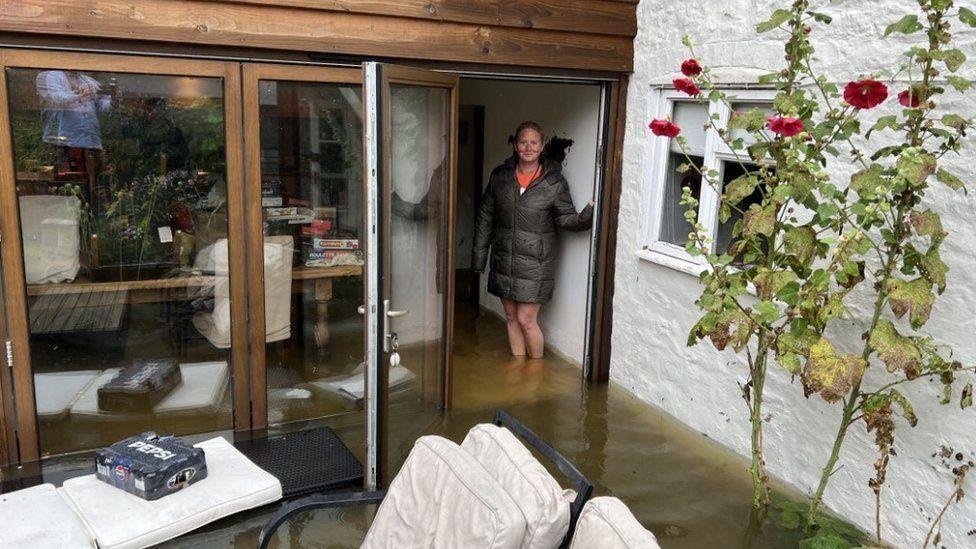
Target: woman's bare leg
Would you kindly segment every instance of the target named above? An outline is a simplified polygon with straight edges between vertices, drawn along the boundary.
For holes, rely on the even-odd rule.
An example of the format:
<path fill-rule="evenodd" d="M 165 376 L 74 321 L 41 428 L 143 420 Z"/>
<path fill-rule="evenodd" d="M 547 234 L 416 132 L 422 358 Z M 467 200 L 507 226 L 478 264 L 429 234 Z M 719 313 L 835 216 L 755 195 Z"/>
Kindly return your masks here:
<path fill-rule="evenodd" d="M 502 298 L 501 300 L 505 313 L 507 322 L 506 326 L 511 350 L 513 356 L 524 356 L 526 353 L 526 344 L 518 317 L 518 312 L 519 304 L 513 300 Z"/>
<path fill-rule="evenodd" d="M 530 358 L 542 358 L 544 353 L 544 336 L 537 322 L 538 313 L 541 308 L 541 304 L 537 303 L 518 303 L 517 308 L 517 318 L 518 324 L 521 329 L 529 354 Z"/>

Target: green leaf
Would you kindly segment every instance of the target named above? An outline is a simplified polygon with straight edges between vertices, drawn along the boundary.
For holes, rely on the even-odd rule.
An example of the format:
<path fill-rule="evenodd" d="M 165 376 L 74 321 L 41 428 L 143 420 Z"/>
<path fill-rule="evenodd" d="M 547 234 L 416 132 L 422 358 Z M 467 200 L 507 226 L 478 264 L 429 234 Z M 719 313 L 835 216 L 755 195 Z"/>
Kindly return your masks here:
<path fill-rule="evenodd" d="M 798 276 L 792 271 L 788 270 L 774 271 L 765 267 L 761 267 L 753 282 L 756 288 L 757 295 L 764 300 L 769 300 L 788 284 L 796 280 Z"/>
<path fill-rule="evenodd" d="M 914 427 L 918 424 L 918 419 L 910 402 L 904 395 L 896 390 L 892 389 L 890 392 L 891 401 L 898 405 L 901 408 L 903 417 L 907 420 L 910 426 Z"/>
<path fill-rule="evenodd" d="M 971 27 L 976 28 L 976 13 L 965 7 L 959 7 L 959 17 L 961 22 Z"/>
<path fill-rule="evenodd" d="M 966 62 L 966 55 L 961 50 L 955 49 L 951 49 L 943 52 L 943 59 L 949 72 L 955 72 Z"/>
<path fill-rule="evenodd" d="M 918 21 L 918 17 L 915 15 L 906 15 L 895 23 L 888 25 L 885 30 L 884 35 L 885 37 L 894 32 L 897 32 L 905 34 L 910 34 L 922 30 L 923 26 Z"/>
<path fill-rule="evenodd" d="M 868 131 L 865 137 L 869 138 L 872 132 L 879 131 L 889 128 L 898 130 L 901 126 L 896 115 L 889 115 L 887 116 L 883 116 L 877 120 L 875 124 Z"/>
<path fill-rule="evenodd" d="M 939 214 L 929 209 L 921 212 L 917 211 L 912 211 L 909 218 L 910 225 L 919 236 L 928 236 L 933 244 L 935 244 L 942 241 L 948 233 L 944 229 Z"/>
<path fill-rule="evenodd" d="M 807 265 L 814 256 L 817 250 L 817 244 L 816 233 L 813 228 L 806 226 L 795 227 L 791 226 L 785 231 L 784 242 L 787 252 L 796 256 L 798 261 L 803 265 Z"/>
<path fill-rule="evenodd" d="M 778 306 L 769 301 L 761 301 L 752 307 L 760 316 L 761 320 L 767 323 L 772 323 L 780 317 L 781 312 Z"/>
<path fill-rule="evenodd" d="M 766 122 L 766 115 L 762 109 L 755 108 L 745 112 L 735 111 L 731 116 L 727 126 L 729 130 L 743 129 L 753 133 L 764 129 Z"/>
<path fill-rule="evenodd" d="M 953 129 L 960 130 L 966 127 L 968 123 L 964 118 L 958 115 L 952 114 L 948 114 L 943 116 L 941 120 L 942 124 Z"/>
<path fill-rule="evenodd" d="M 774 73 L 769 73 L 761 75 L 757 80 L 759 84 L 770 84 L 776 81 L 780 76 L 780 72 L 772 72 Z"/>
<path fill-rule="evenodd" d="M 765 157 L 771 144 L 761 141 L 747 147 L 747 151 L 751 159 L 757 162 L 761 162 Z"/>
<path fill-rule="evenodd" d="M 957 191 L 964 188 L 964 184 L 961 179 L 943 169 L 939 169 L 936 174 L 937 180 L 951 188 L 952 190 Z"/>
<path fill-rule="evenodd" d="M 774 207 L 770 206 L 762 207 L 757 204 L 752 204 L 743 216 L 743 236 L 748 237 L 752 237 L 760 235 L 771 236 L 775 228 L 776 219 Z"/>
<path fill-rule="evenodd" d="M 821 337 L 818 342 L 810 347 L 809 354 L 802 376 L 806 397 L 816 392 L 827 402 L 835 402 L 846 396 L 855 383 L 859 382 L 867 365 L 865 360 L 855 355 L 837 355 L 832 344 L 825 338 Z"/>
<path fill-rule="evenodd" d="M 908 379 L 918 378 L 922 364 L 922 357 L 921 352 L 912 339 L 900 334 L 894 324 L 886 319 L 880 319 L 869 338 L 869 343 L 885 365 L 887 370 L 892 373 L 899 371 L 903 371 Z"/>
<path fill-rule="evenodd" d="M 790 19 L 793 16 L 789 10 L 782 9 L 778 9 L 774 11 L 769 20 L 760 23 L 756 25 L 756 31 L 759 33 L 763 33 L 778 27 Z"/>
<path fill-rule="evenodd" d="M 892 278 L 888 281 L 889 305 L 896 317 L 901 318 L 908 312 L 911 325 L 915 329 L 919 329 L 928 320 L 935 297 L 931 290 L 932 283 L 924 278 L 920 277 L 910 281 Z"/>
<path fill-rule="evenodd" d="M 939 295 L 945 291 L 947 282 L 946 277 L 949 267 L 942 259 L 937 246 L 932 246 L 925 255 L 921 257 L 919 265 L 926 279 L 935 284 L 938 289 Z"/>
<path fill-rule="evenodd" d="M 741 351 L 749 341 L 754 325 L 752 319 L 737 308 L 720 312 L 710 312 L 704 315 L 693 328 L 689 336 L 688 345 L 693 345 L 700 339 L 707 337 L 718 350 L 723 350 L 730 344 L 734 350 Z"/>
<path fill-rule="evenodd" d="M 906 179 L 912 186 L 921 186 L 929 176 L 935 173 L 937 161 L 934 155 L 927 153 L 919 153 L 907 148 L 899 157 L 896 164 L 900 175 Z"/>
<path fill-rule="evenodd" d="M 758 177 L 754 174 L 747 173 L 737 178 L 725 185 L 724 192 L 723 201 L 730 203 L 728 204 L 736 205 L 744 199 L 751 195 L 756 187 L 759 183 Z"/>
<path fill-rule="evenodd" d="M 868 168 L 860 171 L 854 174 L 851 179 L 851 187 L 857 194 L 863 198 L 870 199 L 877 197 L 879 192 L 884 193 L 888 187 L 888 182 L 884 176 L 884 168 L 878 164 L 873 164 Z"/>
<path fill-rule="evenodd" d="M 960 403 L 962 410 L 972 406 L 973 398 L 973 387 L 972 382 L 968 382 L 963 391 L 961 397 Z"/>
<path fill-rule="evenodd" d="M 945 77 L 949 83 L 959 92 L 964 92 L 971 88 L 973 82 L 967 78 L 962 77 L 953 75 L 949 75 Z"/>
<path fill-rule="evenodd" d="M 806 13 L 812 17 L 816 21 L 825 24 L 830 24 L 833 18 L 828 15 L 819 12 L 807 11 Z"/>

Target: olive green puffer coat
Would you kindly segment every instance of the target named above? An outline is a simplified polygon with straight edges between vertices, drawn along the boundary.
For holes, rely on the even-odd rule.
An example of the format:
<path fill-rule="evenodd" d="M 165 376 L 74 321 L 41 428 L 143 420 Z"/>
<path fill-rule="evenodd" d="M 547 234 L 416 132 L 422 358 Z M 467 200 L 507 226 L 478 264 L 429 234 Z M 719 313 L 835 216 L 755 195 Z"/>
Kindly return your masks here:
<path fill-rule="evenodd" d="M 542 174 L 530 183 L 522 195 L 515 175 L 516 161 L 511 158 L 492 172 L 478 214 L 473 254 L 473 268 L 479 272 L 485 270 L 490 244 L 491 256 L 488 290 L 494 295 L 520 302 L 543 303 L 550 301 L 554 290 L 557 242 L 557 226 L 565 230 L 582 231 L 592 226 L 593 208 L 589 204 L 577 214 L 560 163 L 544 160 Z"/>

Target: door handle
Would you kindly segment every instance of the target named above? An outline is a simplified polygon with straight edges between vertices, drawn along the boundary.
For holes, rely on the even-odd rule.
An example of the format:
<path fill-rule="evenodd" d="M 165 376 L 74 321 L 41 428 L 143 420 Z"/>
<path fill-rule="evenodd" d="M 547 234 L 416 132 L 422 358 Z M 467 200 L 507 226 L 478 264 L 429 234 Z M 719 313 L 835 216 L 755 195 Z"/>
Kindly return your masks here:
<path fill-rule="evenodd" d="M 408 308 L 404 310 L 397 311 L 393 310 L 388 310 L 386 315 L 390 318 L 395 318 L 407 315 L 410 312 Z"/>
<path fill-rule="evenodd" d="M 388 321 L 383 323 L 384 327 L 384 335 L 383 342 L 384 352 L 390 352 L 390 342 L 393 335 L 391 328 L 392 322 Z M 391 319 L 403 316 L 408 314 L 410 310 L 390 310 L 390 300 L 384 300 L 384 310 L 387 317 Z"/>
<path fill-rule="evenodd" d="M 361 315 L 365 315 L 366 311 L 365 307 L 364 305 L 360 305 L 357 309 L 358 313 Z"/>

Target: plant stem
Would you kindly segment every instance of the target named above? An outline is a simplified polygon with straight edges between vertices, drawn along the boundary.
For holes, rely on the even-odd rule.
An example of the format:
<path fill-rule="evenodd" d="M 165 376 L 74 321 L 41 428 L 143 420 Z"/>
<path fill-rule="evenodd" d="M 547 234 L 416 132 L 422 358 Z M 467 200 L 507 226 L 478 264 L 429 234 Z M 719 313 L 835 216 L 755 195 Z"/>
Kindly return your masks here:
<path fill-rule="evenodd" d="M 753 479 L 754 496 L 753 508 L 757 510 L 765 508 L 769 503 L 770 489 L 768 485 L 769 480 L 765 470 L 765 462 L 763 454 L 762 429 L 763 423 L 762 412 L 763 394 L 770 340 L 768 335 L 764 334 L 760 339 L 751 374 L 752 388 L 751 386 L 752 396 L 750 404 L 750 419 L 752 435 L 751 439 L 752 455 L 752 464 L 750 469 Z"/>

